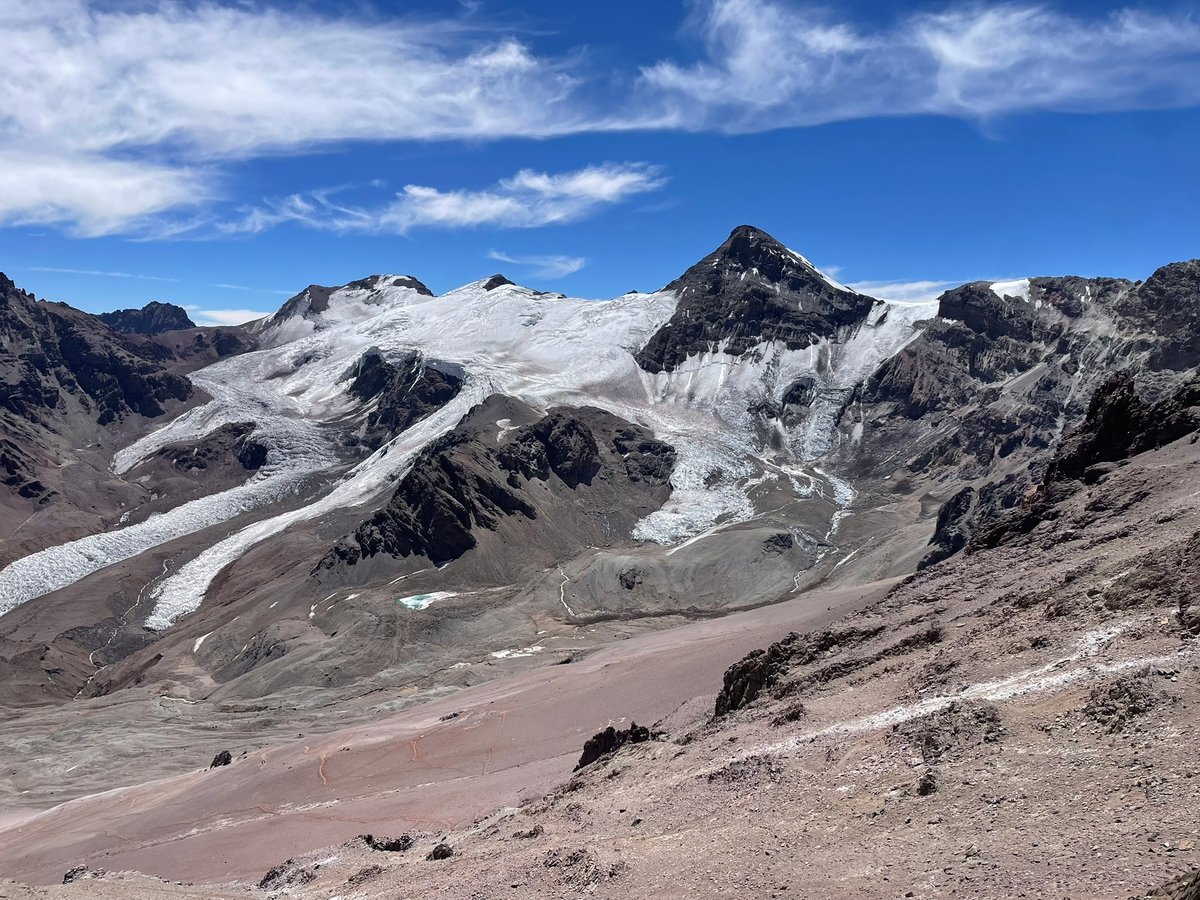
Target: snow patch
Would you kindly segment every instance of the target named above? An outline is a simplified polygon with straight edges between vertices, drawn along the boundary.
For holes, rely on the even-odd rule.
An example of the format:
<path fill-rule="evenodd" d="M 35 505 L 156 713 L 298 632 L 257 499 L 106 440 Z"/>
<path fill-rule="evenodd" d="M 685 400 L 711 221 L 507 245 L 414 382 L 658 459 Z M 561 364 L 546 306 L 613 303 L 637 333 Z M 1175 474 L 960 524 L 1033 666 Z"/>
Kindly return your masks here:
<path fill-rule="evenodd" d="M 1018 298 L 1026 302 L 1030 302 L 1030 279 L 1026 278 L 1017 280 L 996 282 L 991 283 L 991 289 L 999 298 L 1012 297 Z"/>
<path fill-rule="evenodd" d="M 510 649 L 495 651 L 490 654 L 493 658 L 502 659 L 509 659 L 529 657 L 543 651 L 545 647 L 541 645 L 536 645 L 518 649 Z"/>

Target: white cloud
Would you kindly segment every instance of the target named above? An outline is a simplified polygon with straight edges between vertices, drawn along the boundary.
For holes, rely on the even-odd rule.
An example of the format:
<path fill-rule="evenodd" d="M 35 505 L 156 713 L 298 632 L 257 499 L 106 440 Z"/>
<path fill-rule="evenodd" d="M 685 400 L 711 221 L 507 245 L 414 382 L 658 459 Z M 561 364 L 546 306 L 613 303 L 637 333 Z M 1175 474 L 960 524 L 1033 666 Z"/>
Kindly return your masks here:
<path fill-rule="evenodd" d="M 87 154 L 122 148 L 177 145 L 199 155 L 232 157 L 344 140 L 477 138 L 482 136 L 549 135 L 572 130 L 573 110 L 564 107 L 576 81 L 559 61 L 537 58 L 522 43 L 470 33 L 460 22 L 319 15 L 297 6 L 158 2 L 118 5 L 72 0 L 0 0 L 0 30 L 6 34 L 4 78 L 0 79 L 0 105 L 9 129 L 35 144 Z"/>
<path fill-rule="evenodd" d="M 178 278 L 173 278 L 116 271 L 93 270 L 53 267 L 44 267 L 35 266 L 26 268 L 29 271 L 103 277 L 108 277 L 166 282 L 179 282 Z"/>
<path fill-rule="evenodd" d="M 0 225 L 52 224 L 81 235 L 133 234 L 160 238 L 192 233 L 220 219 L 212 204 L 230 200 L 229 162 L 359 141 L 490 140 L 641 129 L 756 131 L 867 117 L 931 114 L 977 119 L 1025 110 L 1101 111 L 1200 104 L 1200 23 L 1186 15 L 1129 9 L 1105 15 L 1070 15 L 1033 2 L 961 3 L 933 12 L 903 14 L 874 29 L 792 0 L 700 0 L 695 24 L 703 48 L 700 62 L 662 61 L 633 73 L 590 68 L 586 50 L 551 57 L 485 26 L 477 13 L 438 20 L 382 17 L 355 3 L 341 16 L 314 12 L 309 4 L 190 3 L 156 0 L 120 5 L 97 0 L 0 0 L 5 59 L 0 71 Z M 588 185 L 553 180 L 562 176 L 524 173 L 490 191 L 457 191 L 411 185 L 388 211 L 341 208 L 326 195 L 297 196 L 257 211 L 245 227 L 253 231 L 279 221 L 316 219 L 328 226 L 362 230 L 491 223 L 519 227 L 571 220 Z M 601 171 L 595 189 L 620 189 Z"/>
<path fill-rule="evenodd" d="M 562 255 L 546 255 L 512 256 L 502 252 L 493 250 L 487 255 L 491 259 L 519 266 L 532 268 L 534 276 L 547 279 L 563 278 L 580 270 L 588 263 L 586 257 L 573 257 Z"/>
<path fill-rule="evenodd" d="M 43 153 L 4 147 L 5 142 L 21 142 L 4 125 L 4 112 L 0 112 L 0 225 L 58 224 L 81 236 L 95 236 L 133 229 L 162 213 L 208 200 L 213 189 L 200 171 L 185 167 L 170 167 L 144 161 L 113 160 L 93 155 L 57 155 L 51 149 Z M 5 102 L 0 93 L 0 110 Z M 6 79 L 0 74 L 0 85 Z"/>
<path fill-rule="evenodd" d="M 481 226 L 528 228 L 576 221 L 629 197 L 660 189 L 666 180 L 657 167 L 642 163 L 605 163 L 555 175 L 525 169 L 485 190 L 443 190 L 429 186 L 407 185 L 391 202 L 375 207 L 360 207 L 334 202 L 332 192 L 315 191 L 308 195 L 294 195 L 245 212 L 242 219 L 217 227 L 225 233 L 255 233 L 288 221 L 341 232 L 405 233 L 417 227 L 466 228 Z"/>
<path fill-rule="evenodd" d="M 847 286 L 863 294 L 880 299 L 913 303 L 929 301 L 937 298 L 946 291 L 965 282 L 928 280 L 904 281 L 868 281 L 849 282 Z"/>
<path fill-rule="evenodd" d="M 1090 18 L 1074 17 L 1043 6 L 1017 3 L 959 5 L 937 13 L 914 13 L 883 29 L 867 30 L 837 19 L 825 10 L 775 0 L 709 0 L 697 24 L 708 52 L 704 60 L 687 66 L 667 60 L 642 70 L 643 99 L 657 105 L 655 114 L 682 128 L 733 131 L 757 131 L 867 117 L 930 114 L 979 118 L 1025 110 L 1091 111 L 1188 106 L 1200 103 L 1200 24 L 1186 17 L 1131 10 Z"/>
<path fill-rule="evenodd" d="M 192 307 L 188 307 L 190 318 L 199 325 L 206 326 L 232 326 L 255 320 L 271 314 L 265 311 L 246 309 L 197 309 L 193 311 Z"/>

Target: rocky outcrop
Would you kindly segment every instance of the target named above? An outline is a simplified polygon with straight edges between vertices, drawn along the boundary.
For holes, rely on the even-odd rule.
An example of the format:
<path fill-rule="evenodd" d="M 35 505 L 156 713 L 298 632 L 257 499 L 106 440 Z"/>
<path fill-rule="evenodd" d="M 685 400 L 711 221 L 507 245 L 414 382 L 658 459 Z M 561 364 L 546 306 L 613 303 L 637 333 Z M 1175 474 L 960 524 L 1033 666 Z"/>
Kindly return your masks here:
<path fill-rule="evenodd" d="M 966 546 L 970 536 L 969 518 L 977 497 L 976 489 L 967 486 L 954 495 L 940 508 L 933 536 L 930 540 L 931 550 L 927 552 L 918 565 L 919 570 L 948 558 L 958 552 Z"/>
<path fill-rule="evenodd" d="M 507 285 L 515 284 L 505 276 L 501 274 L 497 274 L 490 277 L 483 285 L 484 291 L 491 291 L 499 287 Z"/>
<path fill-rule="evenodd" d="M 1160 886 L 1146 895 L 1147 900 L 1200 900 L 1200 870 L 1183 874 Z"/>
<path fill-rule="evenodd" d="M 775 685 L 790 667 L 800 635 L 793 632 L 765 649 L 757 649 L 729 667 L 724 674 L 723 685 L 716 698 L 715 705 L 715 715 L 719 717 L 748 706 L 764 691 Z"/>
<path fill-rule="evenodd" d="M 213 769 L 231 765 L 233 759 L 230 750 L 222 750 L 216 754 L 210 764 L 209 768 Z"/>
<path fill-rule="evenodd" d="M 935 492 L 946 499 L 921 568 L 988 540 L 981 536 L 1002 518 L 1011 525 L 1034 505 L 1052 505 L 1054 494 L 1042 495 L 1043 486 L 1091 478 L 1083 470 L 1168 441 L 1190 427 L 1186 398 L 1152 413 L 1163 425 L 1151 426 L 1145 419 L 1152 404 L 1172 395 L 1187 378 L 1192 349 L 1200 344 L 1200 262 L 1165 265 L 1142 284 L 1121 279 L 1068 277 L 1034 278 L 1005 285 L 975 282 L 947 292 L 939 300 L 939 318 L 927 324 L 919 336 L 868 376 L 841 411 L 838 428 L 856 438 L 843 442 L 840 462 L 853 477 L 918 477 L 936 485 Z M 1145 402 L 1143 409 L 1130 405 L 1135 383 Z M 1090 410 L 1091 397 L 1099 397 L 1106 410 Z M 1093 421 L 1081 432 L 1072 431 L 1090 416 Z"/>
<path fill-rule="evenodd" d="M 0 479 L 19 499 L 46 502 L 53 496 L 44 472 L 59 470 L 64 452 L 94 439 L 99 430 L 133 416 L 158 417 L 172 404 L 190 398 L 193 389 L 187 379 L 169 370 L 167 350 L 142 340 L 117 334 L 97 318 L 62 304 L 39 301 L 0 273 L 0 463 Z"/>
<path fill-rule="evenodd" d="M 486 403 L 471 413 L 460 426 L 423 449 L 387 504 L 331 550 L 318 565 L 317 572 L 354 565 L 378 555 L 395 557 L 422 556 L 439 565 L 458 558 L 476 547 L 481 533 L 494 532 L 513 519 L 531 522 L 568 499 L 581 515 L 580 532 L 595 533 L 596 524 L 587 509 L 590 496 L 610 509 L 603 524 L 624 520 L 631 527 L 636 517 L 660 506 L 669 494 L 669 477 L 674 464 L 674 450 L 645 430 L 598 409 L 552 409 L 540 419 L 517 428 L 500 440 L 495 422 L 485 411 Z M 530 490 L 535 482 L 550 490 Z M 559 522 L 560 537 L 567 525 Z"/>
<path fill-rule="evenodd" d="M 1103 475 L 1103 464 L 1123 460 L 1148 450 L 1156 449 L 1194 432 L 1200 427 L 1200 375 L 1195 375 L 1162 401 L 1151 404 L 1139 399 L 1132 375 L 1123 371 L 1110 379 L 1094 394 L 1084 423 L 1065 439 L 1048 471 L 1047 480 L 1075 479 L 1091 481 Z"/>
<path fill-rule="evenodd" d="M 365 422 L 359 440 L 366 448 L 373 450 L 452 400 L 461 391 L 463 376 L 449 367 L 434 364 L 418 353 L 409 353 L 392 362 L 386 361 L 378 350 L 370 350 L 361 357 L 353 374 L 348 393 L 363 401 L 376 401 Z"/>
<path fill-rule="evenodd" d="M 573 771 L 577 771 L 605 756 L 612 754 L 625 745 L 647 742 L 654 739 L 650 728 L 638 725 L 632 721 L 627 729 L 617 729 L 610 725 L 586 741 L 581 755 Z"/>
<path fill-rule="evenodd" d="M 1139 398 L 1132 376 L 1126 371 L 1110 377 L 1093 395 L 1084 421 L 1066 436 L 1050 462 L 1042 481 L 1031 490 L 1020 505 L 1006 511 L 989 510 L 990 515 L 981 515 L 969 545 L 970 550 L 992 547 L 1026 534 L 1046 519 L 1054 516 L 1057 505 L 1085 484 L 1094 484 L 1123 461 L 1141 453 L 1158 448 L 1200 430 L 1200 375 L 1194 375 L 1178 387 L 1171 395 L 1156 403 L 1148 403 Z"/>
<path fill-rule="evenodd" d="M 1150 351 L 1146 363 L 1151 370 L 1186 370 L 1200 365 L 1200 258 L 1188 261 L 1169 264 L 1155 271 L 1149 278 L 1123 297 L 1116 308 L 1117 313 L 1128 322 L 1137 324 L 1150 338 L 1146 343 Z"/>
<path fill-rule="evenodd" d="M 164 354 L 125 340 L 94 317 L 63 304 L 40 302 L 0 274 L 0 347 L 0 379 L 6 386 L 0 405 L 6 412 L 43 425 L 72 405 L 104 425 L 135 414 L 151 417 L 162 415 L 164 402 L 189 398 L 192 389 L 187 380 L 165 370 L 160 361 Z"/>
<path fill-rule="evenodd" d="M 382 852 L 405 852 L 413 847 L 414 839 L 406 833 L 396 838 L 378 837 L 371 834 L 361 835 L 360 839 L 372 850 Z"/>
<path fill-rule="evenodd" d="M 955 700 L 936 712 L 900 723 L 894 727 L 893 732 L 906 740 L 926 764 L 934 764 L 961 756 L 968 750 L 1000 742 L 1004 733 L 999 711 L 995 704 L 985 701 L 963 702 Z"/>
<path fill-rule="evenodd" d="M 116 332 L 129 334 L 156 335 L 166 332 L 194 328 L 195 324 L 188 316 L 184 308 L 172 304 L 152 301 L 139 309 L 123 309 L 100 313 L 96 316 Z"/>
<path fill-rule="evenodd" d="M 795 254 L 766 233 L 747 225 L 734 230 L 724 244 L 665 288 L 678 294 L 679 302 L 671 320 L 655 333 L 635 357 L 644 370 L 654 373 L 676 369 L 690 355 L 719 351 L 739 357 L 765 341 L 782 341 L 790 349 L 802 349 L 864 321 L 878 301 L 835 285 L 799 255 Z"/>
<path fill-rule="evenodd" d="M 253 438 L 256 425 L 252 423 L 230 423 L 215 430 L 196 443 L 184 445 L 170 445 L 160 450 L 157 456 L 169 462 L 175 469 L 185 473 L 203 472 L 211 468 L 227 466 L 234 461 L 247 471 L 254 471 L 264 466 L 269 452 L 267 446 Z"/>

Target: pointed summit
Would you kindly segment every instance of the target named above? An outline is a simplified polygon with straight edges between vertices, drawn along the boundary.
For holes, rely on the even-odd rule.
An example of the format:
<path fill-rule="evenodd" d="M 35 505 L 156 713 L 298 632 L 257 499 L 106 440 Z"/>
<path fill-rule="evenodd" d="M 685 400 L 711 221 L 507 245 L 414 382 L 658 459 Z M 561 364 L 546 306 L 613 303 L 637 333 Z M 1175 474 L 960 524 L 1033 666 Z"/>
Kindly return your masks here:
<path fill-rule="evenodd" d="M 734 229 L 723 244 L 669 285 L 668 289 L 680 290 L 699 277 L 711 283 L 713 274 L 743 282 L 749 276 L 771 285 L 782 285 L 793 291 L 801 291 L 808 287 L 819 294 L 829 289 L 848 294 L 855 293 L 827 276 L 814 266 L 804 257 L 784 245 L 770 234 L 751 225 L 741 225 Z"/>
<path fill-rule="evenodd" d="M 768 341 L 782 341 L 790 349 L 803 349 L 843 328 L 863 322 L 877 301 L 843 287 L 766 232 L 744 224 L 735 228 L 725 242 L 665 288 L 677 293 L 680 301 L 671 320 L 652 337 L 636 358 L 641 367 L 650 372 L 673 370 L 689 356 L 721 350 L 737 357 Z"/>

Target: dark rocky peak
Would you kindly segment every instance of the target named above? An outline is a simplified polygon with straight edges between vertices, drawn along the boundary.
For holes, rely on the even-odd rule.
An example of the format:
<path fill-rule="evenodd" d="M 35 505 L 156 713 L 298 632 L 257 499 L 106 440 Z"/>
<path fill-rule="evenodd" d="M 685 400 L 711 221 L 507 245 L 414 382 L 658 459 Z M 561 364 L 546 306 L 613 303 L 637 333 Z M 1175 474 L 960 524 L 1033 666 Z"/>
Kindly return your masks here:
<path fill-rule="evenodd" d="M 800 294 L 810 293 L 814 299 L 824 299 L 828 293 L 855 296 L 860 296 L 830 280 L 803 257 L 793 252 L 769 234 L 751 226 L 743 225 L 735 229 L 720 247 L 693 266 L 678 279 L 667 286 L 667 290 L 711 289 L 715 286 L 732 287 L 731 281 L 742 285 L 750 281 L 750 288 L 746 293 L 752 295 L 765 286 L 779 285 L 786 290 Z"/>
<path fill-rule="evenodd" d="M 127 334 L 155 335 L 170 331 L 177 331 L 195 327 L 195 323 L 191 320 L 183 308 L 173 304 L 152 301 L 139 309 L 132 308 L 100 313 L 97 317 L 115 331 Z"/>
<path fill-rule="evenodd" d="M 656 333 L 637 356 L 638 364 L 651 373 L 674 369 L 690 355 L 719 350 L 739 357 L 765 341 L 783 341 L 789 349 L 803 349 L 823 338 L 833 337 L 841 329 L 862 324 L 878 301 L 840 286 L 768 234 L 750 226 L 739 226 L 721 246 L 666 287 L 678 295 L 679 302 L 672 320 Z"/>
<path fill-rule="evenodd" d="M 0 480 L 23 498 L 44 498 L 49 495 L 38 474 L 48 471 L 42 461 L 62 456 L 57 436 L 86 434 L 135 414 L 150 417 L 161 415 L 170 403 L 188 400 L 193 390 L 188 380 L 166 369 L 162 362 L 168 351 L 144 339 L 117 334 L 96 317 L 61 303 L 43 303 L 5 277 L 0 280 L 0 385 L 0 433 L 20 438 L 0 442 Z"/>
<path fill-rule="evenodd" d="M 307 288 L 287 300 L 271 318 L 271 323 L 279 323 L 298 316 L 305 318 L 327 311 L 329 298 L 339 288 L 310 284 Z"/>
<path fill-rule="evenodd" d="M 1151 310 L 1169 313 L 1178 311 L 1181 306 L 1190 307 L 1193 311 L 1200 307 L 1200 259 L 1168 264 L 1158 269 L 1144 282 L 1137 286 L 1136 293 L 1144 308 Z"/>
<path fill-rule="evenodd" d="M 514 285 L 516 284 L 502 274 L 495 274 L 485 281 L 482 288 L 486 291 L 491 291 L 499 287 L 506 285 Z"/>

